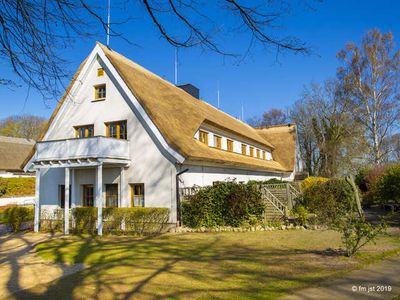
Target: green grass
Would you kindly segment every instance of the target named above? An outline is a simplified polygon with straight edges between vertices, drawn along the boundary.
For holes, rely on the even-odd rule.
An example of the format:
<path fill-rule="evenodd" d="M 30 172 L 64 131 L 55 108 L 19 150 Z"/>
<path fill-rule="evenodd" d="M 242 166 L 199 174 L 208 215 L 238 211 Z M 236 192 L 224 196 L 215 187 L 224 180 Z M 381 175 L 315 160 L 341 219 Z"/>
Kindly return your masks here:
<path fill-rule="evenodd" d="M 28 298 L 38 295 L 42 298 L 89 298 L 100 297 L 104 299 L 115 298 L 129 298 L 148 299 L 161 298 L 176 299 L 209 298 L 232 299 L 274 299 L 298 289 L 314 285 L 360 267 L 400 251 L 399 231 L 393 232 L 389 235 L 381 237 L 376 245 L 368 245 L 357 257 L 349 258 L 338 255 L 332 249 L 340 248 L 340 236 L 332 231 L 289 231 L 230 233 L 201 233 L 171 234 L 150 238 L 141 238 L 110 236 L 103 237 L 75 236 L 53 239 L 37 245 L 35 249 L 40 256 L 53 262 L 73 264 L 82 263 L 88 266 L 84 271 L 62 278 L 46 286 L 39 286 L 23 292 L 19 297 Z"/>
<path fill-rule="evenodd" d="M 0 193 L 0 199 L 3 197 L 12 197 L 27 196 L 31 196 L 35 194 L 35 178 L 33 177 L 22 177 L 20 178 L 0 178 L 0 190 L 2 190 L 2 187 L 6 187 L 6 191 L 4 194 Z"/>

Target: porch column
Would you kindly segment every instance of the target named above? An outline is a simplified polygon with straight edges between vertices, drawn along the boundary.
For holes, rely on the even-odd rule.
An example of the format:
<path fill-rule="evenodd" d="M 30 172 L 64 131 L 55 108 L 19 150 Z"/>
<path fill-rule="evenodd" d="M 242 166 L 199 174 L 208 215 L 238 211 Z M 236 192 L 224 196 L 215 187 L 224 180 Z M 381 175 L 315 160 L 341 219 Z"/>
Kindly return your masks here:
<path fill-rule="evenodd" d="M 76 206 L 76 195 L 75 178 L 75 169 L 72 168 L 70 171 L 71 185 L 71 192 L 70 190 L 71 196 L 71 208 L 77 207 Z"/>
<path fill-rule="evenodd" d="M 40 217 L 40 185 L 41 169 L 39 168 L 40 169 L 36 169 L 35 184 L 35 197 L 34 216 L 34 232 L 38 232 L 39 231 Z"/>
<path fill-rule="evenodd" d="M 125 184 L 125 180 L 124 175 L 125 177 L 125 171 L 124 167 L 121 167 L 120 175 L 119 180 L 119 200 L 118 207 L 127 207 L 126 202 L 125 196 L 124 193 Z"/>
<path fill-rule="evenodd" d="M 96 205 L 98 209 L 97 229 L 98 235 L 102 236 L 102 213 L 103 201 L 102 197 L 103 191 L 103 183 L 102 176 L 103 166 L 101 162 L 97 167 L 96 170 Z"/>
<path fill-rule="evenodd" d="M 70 187 L 70 169 L 71 168 L 67 167 L 65 169 L 65 192 L 64 218 L 64 234 L 69 234 L 69 207 Z"/>

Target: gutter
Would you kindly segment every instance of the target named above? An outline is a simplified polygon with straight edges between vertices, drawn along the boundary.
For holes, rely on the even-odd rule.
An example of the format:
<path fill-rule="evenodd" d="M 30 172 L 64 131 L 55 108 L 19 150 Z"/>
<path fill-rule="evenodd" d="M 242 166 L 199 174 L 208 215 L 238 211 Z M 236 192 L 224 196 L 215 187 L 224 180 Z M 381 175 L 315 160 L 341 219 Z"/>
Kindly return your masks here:
<path fill-rule="evenodd" d="M 176 175 L 176 190 L 177 208 L 177 222 L 178 226 L 180 226 L 182 225 L 181 216 L 181 202 L 179 190 L 179 176 L 185 173 L 190 170 L 187 168 L 182 171 L 178 172 Z"/>

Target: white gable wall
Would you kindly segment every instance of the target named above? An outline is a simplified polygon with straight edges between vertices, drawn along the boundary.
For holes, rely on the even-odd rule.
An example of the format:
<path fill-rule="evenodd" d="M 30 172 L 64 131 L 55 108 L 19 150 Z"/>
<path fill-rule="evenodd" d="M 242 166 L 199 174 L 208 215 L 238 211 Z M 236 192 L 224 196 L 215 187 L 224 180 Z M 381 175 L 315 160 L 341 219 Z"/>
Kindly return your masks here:
<path fill-rule="evenodd" d="M 80 82 L 80 86 L 75 95 L 65 101 L 44 139 L 45 140 L 55 140 L 75 137 L 74 126 L 94 124 L 94 136 L 106 135 L 106 129 L 105 122 L 127 120 L 127 129 L 130 151 L 131 165 L 125 170 L 124 182 L 126 183 L 123 192 L 122 206 L 130 206 L 130 192 L 129 183 L 145 183 L 145 207 L 166 207 L 171 209 L 171 221 L 175 221 L 176 204 L 175 176 L 176 172 L 175 165 L 163 155 L 160 148 L 139 120 L 125 99 L 115 80 L 105 67 L 105 75 L 97 78 L 97 69 L 103 66 L 98 59 L 89 67 L 86 77 Z M 64 169 L 50 169 L 42 176 L 41 203 L 45 204 L 54 204 L 54 199 L 58 199 L 58 185 L 64 182 Z M 76 181 L 78 185 L 95 183 L 94 169 L 76 170 Z M 119 168 L 108 169 L 105 165 L 103 180 L 105 184 L 118 182 Z M 106 83 L 107 95 L 106 100 L 94 102 L 94 85 Z M 78 206 L 81 202 L 82 192 L 77 189 L 76 194 Z"/>

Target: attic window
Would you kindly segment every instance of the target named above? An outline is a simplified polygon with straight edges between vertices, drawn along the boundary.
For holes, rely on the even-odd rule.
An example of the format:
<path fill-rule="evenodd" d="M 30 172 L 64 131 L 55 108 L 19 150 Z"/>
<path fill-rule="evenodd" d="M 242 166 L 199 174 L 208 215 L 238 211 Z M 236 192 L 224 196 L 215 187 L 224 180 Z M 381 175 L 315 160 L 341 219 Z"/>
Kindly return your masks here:
<path fill-rule="evenodd" d="M 207 132 L 200 130 L 199 133 L 199 141 L 207 145 L 209 144 L 208 139 L 208 132 Z"/>
<path fill-rule="evenodd" d="M 227 151 L 229 152 L 233 152 L 233 142 L 234 144 L 233 140 L 227 139 Z"/>
<path fill-rule="evenodd" d="M 252 157 L 254 157 L 254 147 L 250 147 L 252 146 L 249 147 L 250 151 L 249 155 Z"/>
<path fill-rule="evenodd" d="M 265 160 L 266 158 L 266 152 L 264 151 L 262 151 L 262 159 Z"/>
<path fill-rule="evenodd" d="M 246 144 L 242 144 L 241 147 L 242 155 L 246 155 L 247 151 L 247 145 Z"/>
<path fill-rule="evenodd" d="M 102 85 L 98 85 L 94 86 L 94 101 L 105 100 L 106 98 L 106 85 L 104 84 L 100 84 Z"/>
<path fill-rule="evenodd" d="M 260 158 L 260 150 L 258 149 L 256 149 L 256 157 L 259 158 Z"/>
<path fill-rule="evenodd" d="M 102 68 L 98 68 L 97 71 L 97 76 L 100 77 L 104 75 L 104 69 Z"/>
<path fill-rule="evenodd" d="M 218 149 L 221 149 L 222 147 L 222 138 L 220 136 L 214 135 L 214 147 Z"/>

